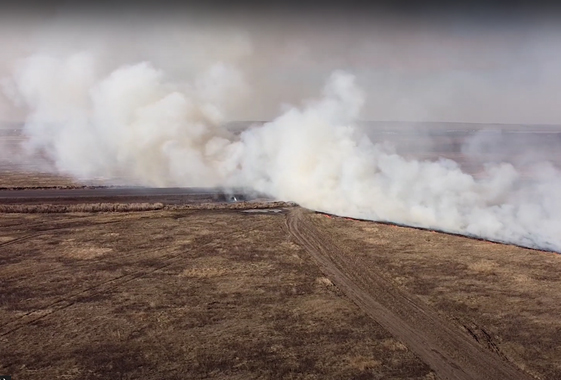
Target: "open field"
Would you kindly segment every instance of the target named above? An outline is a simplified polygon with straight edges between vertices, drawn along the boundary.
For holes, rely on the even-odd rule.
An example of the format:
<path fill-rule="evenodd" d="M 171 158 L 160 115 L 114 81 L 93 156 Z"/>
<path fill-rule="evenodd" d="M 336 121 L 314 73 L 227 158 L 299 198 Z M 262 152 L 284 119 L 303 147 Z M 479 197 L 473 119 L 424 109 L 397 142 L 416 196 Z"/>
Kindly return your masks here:
<path fill-rule="evenodd" d="M 82 214 L 35 215 L 4 214 L 1 219 L 2 241 L 0 248 L 1 303 L 0 324 L 0 372 L 12 374 L 16 379 L 63 378 L 83 379 L 120 378 L 126 379 L 249 378 L 405 378 L 434 379 L 432 371 L 409 350 L 345 297 L 326 279 L 305 250 L 294 242 L 286 230 L 284 214 L 249 214 L 238 211 L 156 211 L 131 214 Z"/>
<path fill-rule="evenodd" d="M 388 309 L 397 314 L 410 309 L 392 305 L 394 297 L 405 297 L 419 315 L 404 315 L 403 319 L 420 330 L 432 324 L 426 318 L 435 312 L 445 320 L 442 325 L 435 325 L 436 334 L 429 331 L 423 344 L 443 333 L 437 330 L 453 326 L 472 337 L 473 341 L 539 379 L 561 379 L 561 320 L 561 280 L 558 275 L 561 265 L 560 255 L 436 232 L 363 221 L 313 214 L 310 218 L 318 229 L 331 237 L 349 266 L 358 270 L 364 286 L 383 280 L 392 283 L 396 292 L 386 301 Z M 512 376 L 494 376 L 493 378 L 516 378 Z M 365 289 L 375 293 L 375 288 L 371 286 Z"/>
<path fill-rule="evenodd" d="M 323 215 L 284 202 L 229 202 L 219 190 L 189 193 L 170 188 L 138 195 L 137 190 L 95 189 L 63 177 L 27 171 L 30 166 L 4 161 L 0 167 L 0 248 L 0 375 L 9 374 L 14 379 L 140 379 L 541 379 L 561 379 L 561 255 L 428 231 Z M 462 133 L 433 139 L 432 159 L 457 155 Z M 404 133 L 393 138 L 414 156 L 426 154 L 417 135 Z M 479 163 L 459 162 L 477 172 Z"/>
<path fill-rule="evenodd" d="M 0 214 L 0 274 L 0 371 L 25 380 L 49 377 L 76 379 L 119 378 L 175 379 L 196 378 L 237 379 L 259 378 L 354 379 L 385 379 L 484 378 L 499 366 L 514 379 L 551 379 L 561 377 L 560 331 L 561 299 L 561 256 L 432 232 L 313 214 L 292 206 L 281 212 L 249 213 L 238 210 L 163 210 L 129 213 Z M 453 362 L 453 374 L 423 354 L 423 344 Z M 487 372 L 469 372 L 473 354 L 488 364 Z M 329 248 L 327 268 L 321 251 L 313 253 L 305 239 Z M 450 338 L 458 345 L 451 347 L 434 340 Z M 333 264 L 346 274 L 342 277 L 332 271 Z M 423 315 L 405 314 L 412 306 Z M 367 295 L 365 303 L 355 297 Z"/>
<path fill-rule="evenodd" d="M 27 188 L 69 188 L 79 186 L 81 186 L 69 178 L 50 174 L 26 170 L 22 170 L 16 165 L 4 163 L 3 165 L 0 165 L 0 189 Z"/>

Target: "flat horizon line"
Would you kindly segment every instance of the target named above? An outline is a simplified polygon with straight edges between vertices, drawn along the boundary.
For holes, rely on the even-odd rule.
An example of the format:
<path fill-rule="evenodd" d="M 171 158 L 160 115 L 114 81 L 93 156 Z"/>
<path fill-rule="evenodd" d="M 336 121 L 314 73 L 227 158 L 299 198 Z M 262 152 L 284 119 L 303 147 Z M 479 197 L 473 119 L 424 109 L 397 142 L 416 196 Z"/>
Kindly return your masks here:
<path fill-rule="evenodd" d="M 523 122 L 519 123 L 509 122 L 482 122 L 460 121 L 423 121 L 401 120 L 369 120 L 366 119 L 362 120 L 357 120 L 357 123 L 374 123 L 381 124 L 379 123 L 398 124 L 408 124 L 429 125 L 427 124 L 466 125 L 511 126 L 547 127 L 561 127 L 561 123 L 527 123 Z M 232 120 L 224 122 L 224 125 L 228 125 L 241 123 L 246 124 L 263 124 L 273 121 L 271 120 Z M 18 127 L 25 125 L 26 121 L 0 121 L 0 128 Z"/>

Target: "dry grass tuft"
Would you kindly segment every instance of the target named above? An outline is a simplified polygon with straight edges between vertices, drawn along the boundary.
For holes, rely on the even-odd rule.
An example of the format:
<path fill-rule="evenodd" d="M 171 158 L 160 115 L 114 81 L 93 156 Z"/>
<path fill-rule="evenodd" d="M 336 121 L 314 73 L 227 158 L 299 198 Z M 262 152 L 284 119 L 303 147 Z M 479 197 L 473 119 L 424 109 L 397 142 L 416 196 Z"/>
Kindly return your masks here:
<path fill-rule="evenodd" d="M 181 274 L 181 276 L 197 278 L 212 278 L 216 277 L 221 276 L 227 273 L 226 269 L 221 268 L 204 267 L 200 268 L 193 268 L 185 269 Z"/>
<path fill-rule="evenodd" d="M 329 287 L 335 286 L 334 285 L 332 281 L 326 277 L 319 277 L 317 278 L 316 279 L 316 283 L 317 283 L 324 286 Z"/>
<path fill-rule="evenodd" d="M 126 204 L 118 203 L 93 203 L 91 204 L 78 204 L 64 205 L 42 204 L 30 204 L 8 205 L 0 205 L 0 213 L 58 213 L 81 212 L 122 212 L 143 211 L 160 210 L 164 208 L 164 203 L 130 203 Z"/>
<path fill-rule="evenodd" d="M 67 251 L 67 256 L 72 258 L 85 260 L 94 259 L 104 255 L 113 251 L 111 248 L 95 247 L 89 246 L 91 247 L 75 247 Z"/>
<path fill-rule="evenodd" d="M 89 189 L 104 188 L 104 186 L 75 185 L 66 185 L 54 184 L 52 185 L 40 185 L 42 186 L 34 185 L 12 186 L 0 186 L 0 190 L 5 191 L 31 190 L 54 190 L 52 189 L 61 190 Z"/>
<path fill-rule="evenodd" d="M 222 203 L 218 202 L 208 203 L 199 203 L 167 206 L 166 209 L 175 210 L 182 210 L 191 209 L 198 210 L 202 209 L 207 210 L 232 209 L 236 210 L 251 209 L 264 209 L 275 208 L 292 207 L 296 204 L 292 202 L 276 201 L 268 201 L 258 202 L 252 201 L 250 202 L 244 202 Z"/>
<path fill-rule="evenodd" d="M 381 366 L 382 362 L 378 360 L 371 358 L 363 356 L 356 356 L 354 357 L 349 357 L 348 360 L 351 366 L 360 370 L 361 371 L 365 371 L 373 369 Z"/>
<path fill-rule="evenodd" d="M 95 203 L 73 204 L 0 204 L 0 213 L 59 213 L 82 212 L 131 212 L 136 211 L 171 210 L 213 210 L 230 209 L 234 210 L 253 209 L 264 209 L 290 207 L 296 205 L 291 202 L 273 201 L 275 202 L 246 202 L 224 203 L 199 203 L 179 205 L 166 205 L 163 203 Z"/>

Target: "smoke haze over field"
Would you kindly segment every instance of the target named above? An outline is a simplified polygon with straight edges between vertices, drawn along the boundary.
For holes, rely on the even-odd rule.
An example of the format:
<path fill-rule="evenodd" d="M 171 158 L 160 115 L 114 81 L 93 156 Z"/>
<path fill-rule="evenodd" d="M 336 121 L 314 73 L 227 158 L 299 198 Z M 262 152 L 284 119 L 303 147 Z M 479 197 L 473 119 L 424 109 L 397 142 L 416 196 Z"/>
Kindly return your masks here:
<path fill-rule="evenodd" d="M 561 173 L 551 162 L 526 148 L 523 161 L 532 167 L 533 182 L 524 181 L 508 150 L 501 153 L 503 160 L 487 163 L 482 180 L 464 172 L 456 162 L 446 159 L 429 161 L 406 159 L 385 142 L 370 139 L 359 125 L 360 120 L 441 120 L 528 123 L 561 123 L 558 107 L 561 100 L 561 29 L 543 17 L 524 22 L 483 20 L 479 23 L 465 18 L 414 18 L 404 15 L 384 18 L 382 14 L 328 14 L 292 17 L 282 12 L 269 19 L 253 14 L 173 13 L 156 13 L 150 17 L 141 12 L 85 13 L 63 7 L 49 17 L 26 17 L 26 34 L 13 22 L 2 22 L 2 38 L 9 49 L 3 50 L 1 120 L 10 121 L 25 119 L 26 153 L 47 157 L 55 171 L 86 179 L 100 176 L 121 178 L 130 184 L 158 186 L 244 186 L 306 207 L 338 214 L 438 229 L 561 252 Z M 464 155 L 475 155 L 492 148 L 488 139 L 478 134 L 463 147 Z M 228 121 L 237 120 L 271 120 L 234 135 L 224 126 Z"/>
<path fill-rule="evenodd" d="M 192 6 L 138 5 L 116 1 L 114 6 L 79 5 L 47 6 L 0 13 L 0 77 L 9 76 L 22 58 L 38 53 L 63 57 L 83 51 L 95 54 L 99 72 L 105 74 L 122 65 L 147 61 L 165 72 L 172 83 L 189 81 L 208 66 L 220 61 L 236 66 L 251 85 L 252 95 L 229 110 L 228 118 L 232 120 L 270 120 L 279 114 L 279 105 L 286 102 L 297 103 L 316 94 L 332 71 L 342 69 L 353 73 L 367 95 L 361 118 L 367 120 L 454 121 L 493 123 L 561 124 L 558 105 L 561 101 L 561 24 L 557 13 L 540 13 L 531 9 L 512 14 L 491 9 L 455 9 L 444 11 L 431 7 L 401 11 L 374 6 L 370 8 L 336 7 L 300 9 L 289 5 L 253 10 L 254 7 L 204 8 Z M 0 99 L 1 119 L 23 119 L 24 112 L 14 108 L 3 95 Z"/>

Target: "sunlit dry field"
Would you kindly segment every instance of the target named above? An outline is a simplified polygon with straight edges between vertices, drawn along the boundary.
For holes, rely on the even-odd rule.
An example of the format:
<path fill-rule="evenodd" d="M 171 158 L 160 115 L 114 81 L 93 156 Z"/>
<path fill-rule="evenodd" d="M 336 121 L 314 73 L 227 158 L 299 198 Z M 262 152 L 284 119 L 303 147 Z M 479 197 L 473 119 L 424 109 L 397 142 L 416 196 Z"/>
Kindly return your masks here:
<path fill-rule="evenodd" d="M 376 223 L 315 215 L 313 219 L 320 229 L 330 236 L 350 257 L 359 257 L 367 267 L 374 268 L 397 287 L 416 297 L 471 336 L 475 341 L 539 379 L 561 379 L 561 279 L 558 274 L 561 269 L 561 255 L 553 253 L 538 251 L 436 232 Z"/>
<path fill-rule="evenodd" d="M 241 210 L 177 210 L 125 213 L 5 214 L 0 217 L 1 335 L 0 370 L 17 378 L 36 379 L 47 377 L 89 379 L 117 376 L 121 378 L 278 378 L 433 379 L 437 375 L 402 342 L 389 333 L 348 298 L 289 233 L 286 226 L 287 210 L 276 213 L 246 213 Z M 559 348 L 561 289 L 561 261 L 558 255 L 416 229 L 311 214 L 307 215 L 327 239 L 333 239 L 349 260 L 359 257 L 393 285 L 429 306 L 491 354 L 524 370 L 539 379 L 552 379 L 561 376 L 561 352 Z"/>
<path fill-rule="evenodd" d="M 240 211 L 156 211 L 147 213 L 30 215 L 4 214 L 0 219 L 2 234 L 0 238 L 1 320 L 0 371 L 21 379 L 58 378 L 91 379 L 112 377 L 128 379 L 247 378 L 435 378 L 430 368 L 351 302 L 322 274 L 309 255 L 288 236 L 283 214 L 247 214 Z"/>

